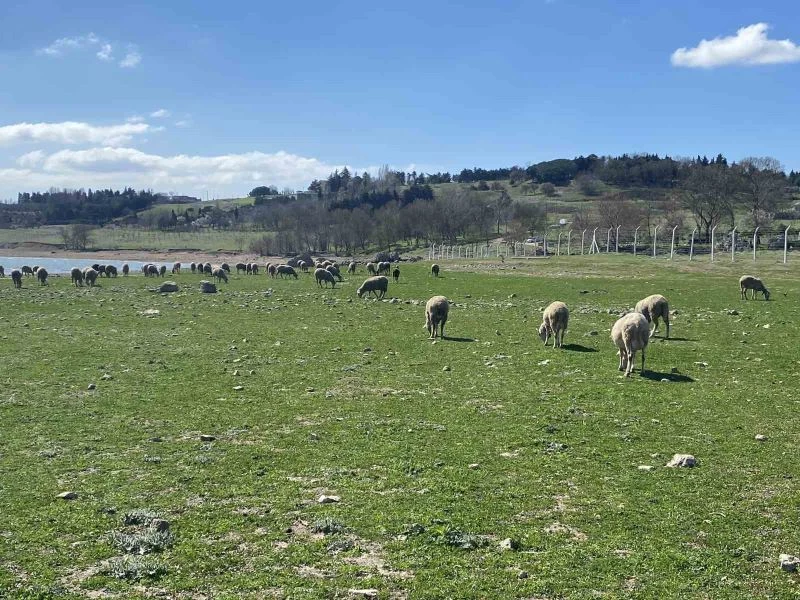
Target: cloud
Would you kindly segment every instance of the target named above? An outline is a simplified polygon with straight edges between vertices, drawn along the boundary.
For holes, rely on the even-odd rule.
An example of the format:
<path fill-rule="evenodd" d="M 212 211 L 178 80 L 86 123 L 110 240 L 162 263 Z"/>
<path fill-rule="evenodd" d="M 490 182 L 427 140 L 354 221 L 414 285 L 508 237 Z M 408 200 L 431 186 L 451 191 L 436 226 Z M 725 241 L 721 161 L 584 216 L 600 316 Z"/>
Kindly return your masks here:
<path fill-rule="evenodd" d="M 192 123 L 191 120 L 185 119 L 177 121 L 174 124 L 174 126 L 182 128 L 190 127 Z"/>
<path fill-rule="evenodd" d="M 66 149 L 48 154 L 37 150 L 19 157 L 14 167 L 0 170 L 0 194 L 15 195 L 18 191 L 56 187 L 122 187 L 128 185 L 144 188 L 181 190 L 187 193 L 210 189 L 234 195 L 245 193 L 256 183 L 267 183 L 281 187 L 305 188 L 313 179 L 325 178 L 334 170 L 343 166 L 328 164 L 322 161 L 281 151 L 274 153 L 253 152 L 212 156 L 180 155 L 165 156 L 146 153 L 134 148 L 105 146 L 81 150 Z"/>
<path fill-rule="evenodd" d="M 154 118 L 162 118 L 169 117 L 171 113 L 170 112 L 169 110 L 162 108 L 159 109 L 150 113 L 150 116 Z"/>
<path fill-rule="evenodd" d="M 96 54 L 97 58 L 104 61 L 110 61 L 114 59 L 112 55 L 113 49 L 111 44 L 105 43 L 101 48 Z"/>
<path fill-rule="evenodd" d="M 671 56 L 671 64 L 679 67 L 698 68 L 712 68 L 730 65 L 758 65 L 800 62 L 800 47 L 789 40 L 772 40 L 767 37 L 769 25 L 765 23 L 757 23 L 739 29 L 735 36 L 719 37 L 709 40 L 704 39 L 694 48 L 678 48 Z"/>
<path fill-rule="evenodd" d="M 66 51 L 82 49 L 99 43 L 100 39 L 93 33 L 82 36 L 60 38 L 56 40 L 48 46 L 38 49 L 36 54 L 42 54 L 55 57 L 62 56 Z"/>
<path fill-rule="evenodd" d="M 21 123 L 10 125 L 0 126 L 0 145 L 28 142 L 47 142 L 72 145 L 77 144 L 102 144 L 112 146 L 118 145 L 128 142 L 136 135 L 141 135 L 154 130 L 149 124 L 140 122 L 106 126 L 97 126 L 82 122 L 67 121 L 55 123 Z"/>
<path fill-rule="evenodd" d="M 125 56 L 119 63 L 119 66 L 123 68 L 132 68 L 137 66 L 140 64 L 142 57 L 138 52 L 134 50 L 130 50 Z"/>

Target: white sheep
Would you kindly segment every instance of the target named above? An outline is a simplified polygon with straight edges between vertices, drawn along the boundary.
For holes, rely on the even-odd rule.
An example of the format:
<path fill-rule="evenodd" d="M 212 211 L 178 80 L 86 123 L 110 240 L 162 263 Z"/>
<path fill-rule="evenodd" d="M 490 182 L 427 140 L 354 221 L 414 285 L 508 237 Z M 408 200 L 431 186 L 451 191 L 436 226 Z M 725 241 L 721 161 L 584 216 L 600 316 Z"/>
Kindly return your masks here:
<path fill-rule="evenodd" d="M 390 270 L 391 266 L 391 263 L 387 261 L 383 261 L 378 263 L 377 270 L 378 274 L 388 274 Z"/>
<path fill-rule="evenodd" d="M 551 334 L 554 339 L 553 348 L 559 347 L 563 347 L 563 338 L 568 326 L 569 316 L 569 310 L 563 302 L 557 301 L 548 305 L 543 314 L 543 321 L 538 330 L 540 338 L 546 346 Z"/>
<path fill-rule="evenodd" d="M 320 268 L 316 268 L 314 274 L 317 283 L 321 288 L 323 280 L 326 283 L 325 288 L 328 282 L 335 288 L 336 280 L 332 272 L 326 269 Z"/>
<path fill-rule="evenodd" d="M 742 276 L 739 281 L 740 286 L 741 298 L 747 300 L 747 290 L 753 290 L 752 297 L 755 300 L 757 292 L 763 292 L 765 300 L 769 300 L 770 293 L 759 278 L 752 276 Z"/>
<path fill-rule="evenodd" d="M 637 303 L 635 307 L 635 312 L 640 313 L 645 316 L 649 324 L 651 322 L 655 325 L 649 335 L 652 337 L 658 330 L 659 318 L 663 318 L 666 328 L 666 334 L 665 338 L 668 339 L 670 334 L 669 307 L 667 299 L 663 295 L 656 294 L 647 297 Z"/>
<path fill-rule="evenodd" d="M 95 283 L 99 274 L 99 272 L 89 267 L 83 270 L 83 275 L 84 279 L 89 286 L 94 286 Z"/>
<path fill-rule="evenodd" d="M 212 270 L 212 276 L 216 278 L 218 282 L 225 281 L 225 283 L 228 283 L 228 278 L 226 273 L 220 266 Z"/>
<path fill-rule="evenodd" d="M 332 264 L 325 267 L 327 271 L 337 278 L 340 282 L 344 280 L 343 279 L 340 273 L 338 266 L 334 264 Z"/>
<path fill-rule="evenodd" d="M 648 344 L 650 335 L 648 322 L 644 315 L 638 312 L 634 312 L 625 315 L 616 321 L 611 331 L 611 339 L 618 348 L 618 354 L 620 358 L 618 370 L 625 372 L 626 377 L 630 377 L 633 368 L 636 352 L 641 349 L 642 355 L 642 363 L 641 372 L 644 373 L 645 351 Z"/>
<path fill-rule="evenodd" d="M 374 294 L 377 298 L 382 299 L 385 295 L 388 289 L 388 285 L 389 281 L 387 277 L 383 276 L 375 276 L 367 278 L 356 291 L 359 298 L 360 298 L 365 294 Z"/>
<path fill-rule="evenodd" d="M 376 275 L 377 273 L 376 265 L 372 262 L 368 262 L 367 264 L 366 262 L 366 269 L 370 275 Z"/>
<path fill-rule="evenodd" d="M 445 296 L 438 295 L 432 297 L 427 301 L 425 309 L 426 317 L 426 322 L 425 327 L 429 334 L 429 339 L 435 339 L 438 326 L 440 329 L 440 338 L 444 340 L 444 328 L 448 317 L 449 307 L 449 302 Z"/>
<path fill-rule="evenodd" d="M 284 276 L 294 276 L 297 280 L 298 276 L 294 268 L 287 264 L 284 264 L 277 266 L 276 271 L 277 274 L 284 278 Z"/>
<path fill-rule="evenodd" d="M 355 274 L 357 266 L 356 262 L 350 262 L 347 270 L 349 274 Z"/>

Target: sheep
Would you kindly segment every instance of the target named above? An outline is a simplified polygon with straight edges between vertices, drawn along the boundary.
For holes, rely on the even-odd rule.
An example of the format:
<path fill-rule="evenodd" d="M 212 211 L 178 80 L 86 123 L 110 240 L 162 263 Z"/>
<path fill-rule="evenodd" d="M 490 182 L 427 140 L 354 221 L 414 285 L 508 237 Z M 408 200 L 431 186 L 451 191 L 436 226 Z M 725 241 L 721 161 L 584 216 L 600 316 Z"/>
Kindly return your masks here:
<path fill-rule="evenodd" d="M 374 263 L 370 262 L 369 261 L 366 265 L 366 269 L 370 275 L 375 276 L 377 273 L 376 267 Z"/>
<path fill-rule="evenodd" d="M 747 300 L 747 290 L 753 290 L 752 298 L 755 300 L 757 292 L 763 292 L 764 297 L 768 302 L 770 295 L 770 293 L 759 278 L 751 276 L 742 276 L 739 281 L 740 286 L 741 298 Z"/>
<path fill-rule="evenodd" d="M 222 263 L 220 266 L 221 270 L 222 268 L 228 275 L 231 271 L 231 269 L 228 263 Z"/>
<path fill-rule="evenodd" d="M 228 280 L 226 272 L 220 266 L 212 271 L 212 275 L 216 278 L 218 282 L 224 281 L 228 284 Z"/>
<path fill-rule="evenodd" d="M 22 272 L 18 269 L 12 269 L 11 274 L 12 283 L 15 288 L 20 289 L 22 286 Z"/>
<path fill-rule="evenodd" d="M 38 270 L 40 267 L 37 265 L 35 265 L 32 269 L 34 277 L 36 275 Z"/>
<path fill-rule="evenodd" d="M 149 264 L 147 272 L 148 276 L 157 277 L 159 273 L 159 270 L 157 266 L 153 264 Z"/>
<path fill-rule="evenodd" d="M 644 373 L 645 355 L 645 350 L 648 344 L 650 336 L 648 319 L 638 311 L 626 315 L 617 320 L 611 331 L 611 338 L 617 347 L 620 358 L 618 370 L 625 372 L 625 377 L 630 377 L 637 350 L 642 350 L 642 360 L 641 373 Z"/>
<path fill-rule="evenodd" d="M 190 269 L 192 274 L 195 274 L 197 269 L 197 267 L 196 263 L 192 262 L 190 264 Z"/>
<path fill-rule="evenodd" d="M 562 302 L 556 301 L 547 306 L 543 313 L 543 321 L 538 330 L 538 335 L 546 346 L 551 335 L 554 339 L 553 348 L 559 347 L 563 347 L 563 338 L 568 327 L 569 315 L 569 311 L 566 305 Z"/>
<path fill-rule="evenodd" d="M 26 265 L 25 265 L 21 267 L 21 273 L 27 276 L 31 276 L 33 275 L 33 271 L 31 267 Z"/>
<path fill-rule="evenodd" d="M 98 272 L 98 276 L 102 276 L 102 275 L 106 274 L 106 265 L 98 265 L 98 269 L 94 269 Z"/>
<path fill-rule="evenodd" d="M 293 267 L 283 264 L 277 267 L 276 271 L 283 279 L 285 275 L 286 276 L 294 276 L 297 280 L 298 276 Z"/>
<path fill-rule="evenodd" d="M 159 269 L 160 276 L 163 277 L 165 276 L 166 270 L 167 269 L 165 265 L 161 265 Z"/>
<path fill-rule="evenodd" d="M 258 275 L 259 271 L 259 267 L 257 263 L 252 263 L 252 268 L 251 268 L 253 276 L 254 275 Z"/>
<path fill-rule="evenodd" d="M 648 297 L 638 302 L 635 307 L 635 311 L 644 315 L 649 324 L 651 322 L 655 325 L 649 336 L 651 337 L 658 331 L 659 318 L 663 318 L 666 328 L 666 334 L 665 339 L 669 338 L 670 331 L 669 312 L 669 307 L 667 299 L 661 295 L 656 294 Z"/>
<path fill-rule="evenodd" d="M 365 293 L 370 294 L 374 294 L 378 299 L 382 299 L 385 295 L 388 289 L 388 278 L 384 276 L 373 276 L 365 280 L 356 292 L 360 299 Z"/>
<path fill-rule="evenodd" d="M 378 265 L 378 269 L 377 267 L 378 274 L 388 274 L 391 268 L 391 263 L 389 262 L 383 261 L 385 262 L 379 262 Z"/>
<path fill-rule="evenodd" d="M 433 264 L 431 267 L 431 273 L 434 277 L 438 277 L 439 275 L 440 268 L 438 264 Z"/>
<path fill-rule="evenodd" d="M 305 273 L 309 272 L 310 264 L 307 262 L 302 260 L 298 262 L 298 266 L 301 270 L 301 271 Z M 316 270 L 315 273 L 316 275 Z"/>
<path fill-rule="evenodd" d="M 106 266 L 106 276 L 108 277 L 112 277 L 116 278 L 118 274 L 118 272 L 117 268 L 113 265 L 110 265 Z"/>
<path fill-rule="evenodd" d="M 91 265 L 91 268 L 99 272 L 100 272 L 100 267 L 99 263 L 95 263 Z"/>
<path fill-rule="evenodd" d="M 144 263 L 141 268 L 143 275 L 147 277 L 149 274 L 149 267 L 151 263 Z"/>
<path fill-rule="evenodd" d="M 276 277 L 277 269 L 275 265 L 270 264 L 267 266 L 267 270 L 270 276 L 270 277 L 274 278 Z"/>
<path fill-rule="evenodd" d="M 85 269 L 83 273 L 84 279 L 88 285 L 93 286 L 95 283 L 98 276 L 98 272 L 91 268 L 87 268 L 89 269 Z"/>
<path fill-rule="evenodd" d="M 341 282 L 343 279 L 341 275 L 338 267 L 334 264 L 328 266 L 324 269 L 326 270 L 334 276 Z"/>
<path fill-rule="evenodd" d="M 396 267 L 393 271 L 392 273 L 395 284 L 396 283 L 399 281 L 400 273 L 400 272 L 399 268 Z"/>
<path fill-rule="evenodd" d="M 79 286 L 83 286 L 84 275 L 80 268 L 76 267 L 71 269 L 71 280 L 77 288 Z"/>
<path fill-rule="evenodd" d="M 0 277 L 5 277 L 5 271 L 3 266 L 1 264 L 0 266 Z"/>
<path fill-rule="evenodd" d="M 246 264 L 241 262 L 235 264 L 235 266 L 237 274 L 239 274 L 243 272 L 246 272 Z"/>
<path fill-rule="evenodd" d="M 129 274 L 130 268 L 128 264 L 126 263 L 124 263 L 122 267 L 122 270 L 123 276 L 128 276 Z"/>
<path fill-rule="evenodd" d="M 321 268 L 316 268 L 314 274 L 315 278 L 318 285 L 322 288 L 322 281 L 326 282 L 326 288 L 329 281 L 334 289 L 335 287 L 336 280 L 333 274 L 329 270 Z"/>
<path fill-rule="evenodd" d="M 45 268 L 41 267 L 37 270 L 36 276 L 40 283 L 40 285 L 46 285 L 48 276 L 48 273 Z"/>
<path fill-rule="evenodd" d="M 213 271 L 212 265 L 208 262 L 206 262 L 203 266 L 203 272 L 206 274 L 210 275 L 214 272 Z"/>
<path fill-rule="evenodd" d="M 425 327 L 429 333 L 429 339 L 436 339 L 437 325 L 440 329 L 439 337 L 444 340 L 444 327 L 448 317 L 449 303 L 446 297 L 438 295 L 430 298 L 426 304 L 425 310 L 426 316 L 426 322 Z"/>
<path fill-rule="evenodd" d="M 252 274 L 252 263 L 247 263 L 246 266 L 246 274 L 248 274 L 248 275 Z"/>
<path fill-rule="evenodd" d="M 350 262 L 347 270 L 349 274 L 355 274 L 357 265 L 356 262 Z"/>
<path fill-rule="evenodd" d="M 172 270 L 172 274 L 180 274 L 181 268 L 181 262 L 177 262 L 173 264 Z"/>

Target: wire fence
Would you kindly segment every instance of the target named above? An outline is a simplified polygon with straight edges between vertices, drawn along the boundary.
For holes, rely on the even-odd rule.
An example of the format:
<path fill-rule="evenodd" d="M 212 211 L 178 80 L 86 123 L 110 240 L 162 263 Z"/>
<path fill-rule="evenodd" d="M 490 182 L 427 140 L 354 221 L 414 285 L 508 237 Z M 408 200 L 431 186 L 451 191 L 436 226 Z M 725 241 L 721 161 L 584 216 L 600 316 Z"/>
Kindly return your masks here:
<path fill-rule="evenodd" d="M 740 230 L 736 228 L 722 231 L 717 225 L 707 233 L 696 228 L 690 232 L 676 227 L 670 229 L 657 226 L 653 230 L 640 227 L 633 230 L 623 230 L 619 228 L 602 228 L 558 230 L 546 231 L 523 242 L 492 242 L 456 245 L 432 244 L 427 251 L 428 260 L 477 259 L 516 257 L 550 257 L 605 254 L 628 254 L 658 258 L 688 257 L 690 261 L 706 256 L 712 262 L 726 260 L 733 261 L 751 258 L 756 262 L 759 252 L 774 251 L 785 265 L 792 251 L 800 248 L 800 229 L 792 226 L 781 228 L 757 228 L 750 230 Z"/>

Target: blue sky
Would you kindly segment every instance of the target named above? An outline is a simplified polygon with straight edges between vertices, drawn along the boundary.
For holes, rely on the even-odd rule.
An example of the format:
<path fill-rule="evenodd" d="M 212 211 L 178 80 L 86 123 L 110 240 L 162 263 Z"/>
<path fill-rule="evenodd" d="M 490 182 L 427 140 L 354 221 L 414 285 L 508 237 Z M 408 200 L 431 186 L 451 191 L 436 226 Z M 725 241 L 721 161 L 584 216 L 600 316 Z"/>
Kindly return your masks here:
<path fill-rule="evenodd" d="M 800 96 L 800 6 L 788 0 L 757 4 L 739 1 L 631 2 L 546 0 L 488 3 L 466 2 L 407 2 L 383 8 L 374 2 L 124 2 L 3 0 L 0 13 L 0 199 L 15 197 L 18 191 L 56 187 L 132 186 L 216 197 L 243 194 L 259 183 L 298 188 L 344 164 L 361 171 L 385 164 L 404 169 L 457 171 L 472 166 L 491 168 L 585 154 L 653 152 L 675 156 L 722 153 L 734 160 L 749 156 L 775 156 L 788 169 L 800 170 L 797 112 Z"/>

